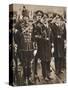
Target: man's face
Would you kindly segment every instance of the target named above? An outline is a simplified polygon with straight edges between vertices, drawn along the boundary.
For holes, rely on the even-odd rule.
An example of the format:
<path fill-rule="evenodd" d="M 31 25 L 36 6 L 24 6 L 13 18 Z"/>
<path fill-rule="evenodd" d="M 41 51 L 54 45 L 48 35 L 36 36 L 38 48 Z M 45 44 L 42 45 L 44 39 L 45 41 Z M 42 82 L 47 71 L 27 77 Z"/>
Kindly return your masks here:
<path fill-rule="evenodd" d="M 24 16 L 23 18 L 27 23 L 29 20 L 28 16 Z"/>
<path fill-rule="evenodd" d="M 45 19 L 47 19 L 47 15 L 45 13 L 44 15 Z"/>
<path fill-rule="evenodd" d="M 56 15 L 56 19 L 59 19 L 59 17 L 60 16 Z"/>
<path fill-rule="evenodd" d="M 53 14 L 52 13 L 50 14 L 49 15 L 50 20 L 54 19 L 53 18 Z"/>
<path fill-rule="evenodd" d="M 29 21 L 29 25 L 31 26 L 33 22 L 31 21 Z"/>
<path fill-rule="evenodd" d="M 23 22 L 20 24 L 21 28 L 25 27 L 24 26 L 24 23 Z"/>
<path fill-rule="evenodd" d="M 37 22 L 39 19 L 40 21 L 42 16 L 41 15 L 37 15 Z"/>

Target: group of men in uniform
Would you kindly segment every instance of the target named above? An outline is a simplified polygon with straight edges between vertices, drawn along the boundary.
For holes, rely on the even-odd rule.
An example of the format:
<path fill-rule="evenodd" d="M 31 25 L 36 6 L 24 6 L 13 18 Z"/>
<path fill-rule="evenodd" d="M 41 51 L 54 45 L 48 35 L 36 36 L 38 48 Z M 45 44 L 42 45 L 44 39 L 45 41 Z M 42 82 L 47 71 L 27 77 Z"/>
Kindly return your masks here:
<path fill-rule="evenodd" d="M 50 76 L 50 72 L 52 72 L 51 68 L 50 70 L 51 57 L 54 57 L 55 61 L 54 59 L 55 67 L 55 71 L 57 75 L 60 73 L 61 73 L 62 69 L 64 66 L 65 61 L 64 57 L 65 58 L 64 54 L 65 50 L 64 46 L 64 42 L 66 39 L 65 35 L 66 37 L 65 23 L 63 19 L 62 21 L 62 17 L 58 14 L 54 14 L 50 13 L 49 15 L 40 10 L 37 10 L 35 13 L 35 20 L 30 19 L 29 15 L 28 10 L 24 8 L 22 12 L 22 16 L 23 16 L 22 20 L 20 20 L 15 24 L 14 29 L 15 27 L 14 36 L 14 41 L 17 46 L 17 56 L 19 59 L 23 68 L 23 80 L 24 84 L 28 85 L 29 84 L 33 84 L 31 80 L 31 62 L 33 58 L 34 60 L 34 70 L 33 68 L 34 76 L 34 83 L 36 80 L 37 76 L 39 72 L 37 70 L 38 60 L 39 58 L 41 62 L 42 72 L 43 79 L 47 81 L 51 79 L 53 78 Z M 36 51 L 37 51 L 35 55 L 33 54 L 35 50 Z M 54 52 L 52 52 L 52 50 L 54 47 Z"/>

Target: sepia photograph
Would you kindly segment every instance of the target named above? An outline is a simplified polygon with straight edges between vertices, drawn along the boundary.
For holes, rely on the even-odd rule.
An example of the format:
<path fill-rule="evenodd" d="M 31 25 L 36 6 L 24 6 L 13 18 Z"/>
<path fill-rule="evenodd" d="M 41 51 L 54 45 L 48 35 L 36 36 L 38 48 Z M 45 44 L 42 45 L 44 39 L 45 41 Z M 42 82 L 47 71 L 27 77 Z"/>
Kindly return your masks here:
<path fill-rule="evenodd" d="M 52 84 L 62 83 L 66 83 L 66 7 L 52 6 L 40 5 L 36 5 L 18 4 L 10 4 L 9 7 L 9 85 L 16 86 L 20 86 L 35 85 Z"/>

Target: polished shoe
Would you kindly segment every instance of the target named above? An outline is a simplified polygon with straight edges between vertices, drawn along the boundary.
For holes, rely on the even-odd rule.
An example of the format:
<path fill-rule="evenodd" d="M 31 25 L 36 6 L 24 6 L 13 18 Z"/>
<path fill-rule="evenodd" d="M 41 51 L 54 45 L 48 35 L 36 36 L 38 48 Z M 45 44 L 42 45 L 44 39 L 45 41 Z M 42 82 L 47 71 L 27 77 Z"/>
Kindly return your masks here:
<path fill-rule="evenodd" d="M 60 74 L 65 72 L 61 70 L 62 71 L 59 71 Z"/>
<path fill-rule="evenodd" d="M 49 80 L 48 77 L 45 77 L 45 81 L 48 81 Z"/>
<path fill-rule="evenodd" d="M 46 77 L 50 80 L 54 79 L 50 76 Z"/>

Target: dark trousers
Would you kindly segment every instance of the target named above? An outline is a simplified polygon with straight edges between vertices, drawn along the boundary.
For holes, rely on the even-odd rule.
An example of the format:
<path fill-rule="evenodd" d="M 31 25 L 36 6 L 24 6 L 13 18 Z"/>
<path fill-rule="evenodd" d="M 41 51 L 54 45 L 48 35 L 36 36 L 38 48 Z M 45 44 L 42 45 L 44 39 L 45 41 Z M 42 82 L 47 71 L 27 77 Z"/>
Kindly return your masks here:
<path fill-rule="evenodd" d="M 34 63 L 34 74 L 37 75 L 37 66 L 38 58 L 39 57 L 35 56 Z"/>
<path fill-rule="evenodd" d="M 55 57 L 55 66 L 56 74 L 59 74 L 61 72 L 62 66 L 62 58 L 60 57 Z"/>
<path fill-rule="evenodd" d="M 19 53 L 21 53 L 21 59 L 20 57 L 21 61 L 21 62 L 23 69 L 23 81 L 26 82 L 26 77 L 29 82 L 29 78 L 31 77 L 31 57 L 29 57 L 29 52 L 25 51 L 23 51 Z M 30 54 L 30 56 L 31 56 L 31 55 Z"/>
<path fill-rule="evenodd" d="M 26 78 L 29 80 L 29 78 L 31 76 L 31 67 L 30 66 L 32 65 L 30 64 L 29 60 L 27 58 L 26 59 L 24 59 L 23 63 L 22 63 L 22 66 L 23 66 L 23 79 L 26 80 Z M 27 60 L 26 60 L 27 59 Z M 28 60 L 28 61 L 27 60 Z"/>
<path fill-rule="evenodd" d="M 49 61 L 46 61 L 41 63 L 42 65 L 42 72 L 43 78 L 48 77 L 49 77 L 50 69 L 50 62 Z"/>
<path fill-rule="evenodd" d="M 50 65 L 51 61 L 49 61 L 47 62 L 48 68 L 49 73 L 50 71 Z"/>
<path fill-rule="evenodd" d="M 48 77 L 50 68 L 50 61 L 46 61 L 45 59 L 41 58 L 41 60 L 42 72 L 43 78 Z M 38 57 L 36 55 L 34 63 L 34 74 L 37 75 L 37 65 Z"/>

